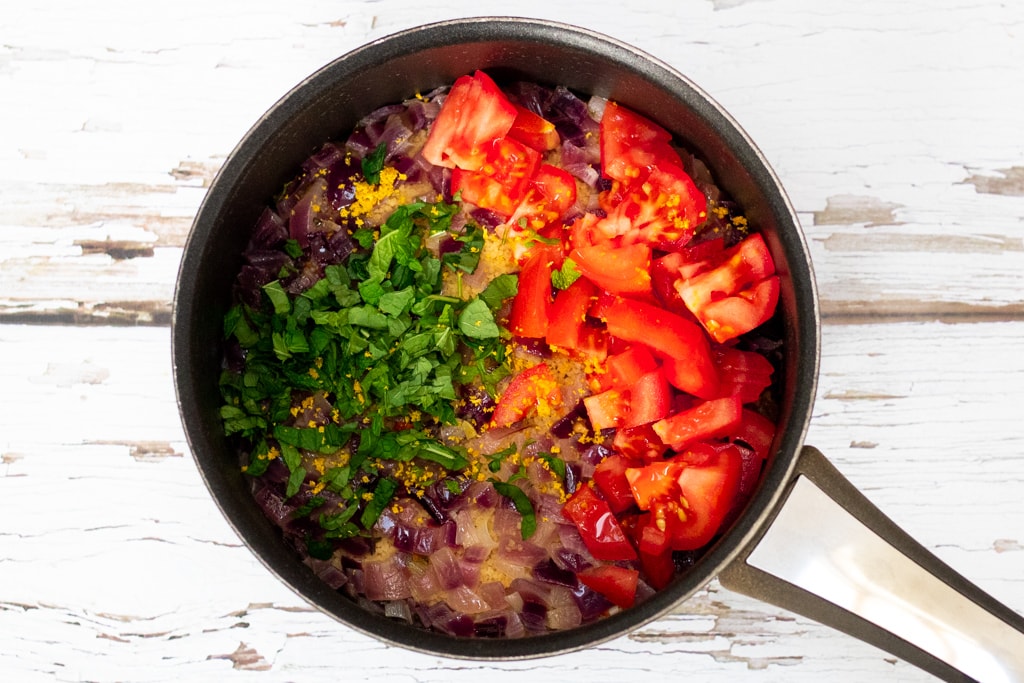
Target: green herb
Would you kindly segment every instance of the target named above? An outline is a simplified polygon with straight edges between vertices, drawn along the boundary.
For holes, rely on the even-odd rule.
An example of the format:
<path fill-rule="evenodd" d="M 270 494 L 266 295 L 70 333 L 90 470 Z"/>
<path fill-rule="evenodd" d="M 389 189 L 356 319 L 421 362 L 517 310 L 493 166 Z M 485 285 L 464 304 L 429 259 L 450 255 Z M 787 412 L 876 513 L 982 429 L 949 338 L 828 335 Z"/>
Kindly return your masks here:
<path fill-rule="evenodd" d="M 478 382 L 490 390 L 510 372 L 505 343 L 509 333 L 498 326 L 493 312 L 517 290 L 516 275 L 496 277 L 480 296 L 469 300 L 441 294 L 442 270 L 446 265 L 461 274 L 475 269 L 483 243 L 483 231 L 473 225 L 454 238 L 462 243 L 459 251 L 443 261 L 423 245 L 428 236 L 450 231 L 456 204 L 418 202 L 398 207 L 379 229 L 379 237 L 362 227 L 352 237 L 360 246 L 344 263 L 325 266 L 323 278 L 297 295 L 285 275 L 261 288 L 266 295 L 259 309 L 237 304 L 224 317 L 223 332 L 245 349 L 243 370 L 223 372 L 219 381 L 223 400 L 220 412 L 225 432 L 252 446 L 246 472 L 257 477 L 266 471 L 271 446 L 278 449 L 288 472 L 285 494 L 291 498 L 306 486 L 310 465 L 303 459 L 343 452 L 349 456 L 346 466 L 329 468 L 317 481 L 348 504 L 342 509 L 317 515 L 326 539 L 345 538 L 369 529 L 401 485 L 381 475 L 381 461 L 409 461 L 411 470 L 439 478 L 444 471 L 458 473 L 468 466 L 468 454 L 438 440 L 439 426 L 455 422 L 454 404 L 458 386 Z M 310 423 L 297 409 L 310 396 L 318 401 Z M 364 503 L 361 496 L 371 492 L 353 485 L 365 477 L 378 481 L 370 499 Z M 306 505 L 298 510 L 308 516 L 326 508 Z M 406 424 L 402 431 L 390 429 L 399 419 Z"/>
<path fill-rule="evenodd" d="M 484 233 L 482 229 L 472 224 L 467 224 L 463 234 L 452 235 L 452 239 L 461 243 L 460 250 L 446 253 L 442 257 L 442 262 L 452 268 L 468 273 L 474 273 L 480 261 L 484 244 Z"/>
<path fill-rule="evenodd" d="M 478 295 L 478 299 L 484 301 L 490 309 L 495 310 L 499 308 L 505 300 L 516 295 L 518 291 L 518 274 L 502 274 L 492 279 L 484 290 Z"/>
<path fill-rule="evenodd" d="M 564 460 L 548 453 L 539 453 L 538 457 L 547 464 L 550 470 L 557 476 L 559 480 L 564 481 L 566 476 L 566 464 Z"/>
<path fill-rule="evenodd" d="M 368 155 L 361 160 L 361 167 L 362 173 L 366 181 L 372 185 L 379 184 L 381 171 L 384 165 L 387 148 L 386 143 L 381 143 Z"/>
<path fill-rule="evenodd" d="M 566 289 L 579 279 L 582 275 L 578 269 L 576 263 L 570 258 L 566 258 L 561 269 L 552 271 L 551 276 L 552 286 L 557 289 L 562 290 Z"/>
<path fill-rule="evenodd" d="M 492 483 L 498 493 L 511 500 L 514 506 L 521 516 L 521 535 L 524 540 L 532 536 L 536 529 L 536 517 L 532 503 L 523 490 L 513 484 L 491 479 Z"/>
<path fill-rule="evenodd" d="M 467 337 L 474 339 L 493 339 L 499 337 L 500 333 L 491 310 L 484 301 L 479 298 L 475 298 L 468 303 L 460 314 L 458 322 L 460 331 Z"/>
<path fill-rule="evenodd" d="M 330 560 L 334 553 L 334 546 L 330 541 L 307 538 L 306 543 L 307 550 L 310 556 L 316 559 L 325 561 Z"/>
<path fill-rule="evenodd" d="M 505 458 L 517 452 L 517 448 L 516 444 L 513 444 L 501 450 L 489 455 L 488 468 L 492 473 L 496 473 L 500 470 Z"/>
<path fill-rule="evenodd" d="M 372 497 L 367 503 L 363 510 L 360 520 L 361 525 L 365 529 L 370 529 L 376 522 L 380 515 L 390 502 L 399 485 L 396 482 L 387 478 L 379 479 L 373 492 Z"/>

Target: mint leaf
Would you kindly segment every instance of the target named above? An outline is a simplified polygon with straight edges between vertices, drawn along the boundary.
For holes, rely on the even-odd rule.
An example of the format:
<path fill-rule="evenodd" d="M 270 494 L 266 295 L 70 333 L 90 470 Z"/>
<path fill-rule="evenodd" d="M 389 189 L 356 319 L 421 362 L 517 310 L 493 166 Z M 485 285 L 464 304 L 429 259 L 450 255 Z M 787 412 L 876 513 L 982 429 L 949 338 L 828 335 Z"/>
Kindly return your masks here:
<path fill-rule="evenodd" d="M 368 155 L 361 160 L 361 167 L 362 173 L 367 182 L 373 185 L 379 184 L 381 171 L 384 165 L 387 150 L 386 143 L 381 143 Z"/>
<path fill-rule="evenodd" d="M 459 330 L 467 337 L 474 339 L 492 339 L 500 336 L 500 330 L 494 319 L 492 311 L 483 300 L 476 298 L 468 303 L 459 315 L 458 320 Z"/>

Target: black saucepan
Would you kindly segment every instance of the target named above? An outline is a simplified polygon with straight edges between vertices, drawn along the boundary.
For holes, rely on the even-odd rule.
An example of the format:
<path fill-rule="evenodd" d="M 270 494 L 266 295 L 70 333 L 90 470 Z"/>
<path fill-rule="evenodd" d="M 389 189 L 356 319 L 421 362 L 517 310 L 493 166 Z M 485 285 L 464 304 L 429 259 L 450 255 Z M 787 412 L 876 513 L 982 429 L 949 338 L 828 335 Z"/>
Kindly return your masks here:
<path fill-rule="evenodd" d="M 352 627 L 396 645 L 448 656 L 494 660 L 533 657 L 579 649 L 625 633 L 668 612 L 717 575 L 727 587 L 788 608 L 855 635 L 948 680 L 1024 681 L 1024 620 L 945 566 L 869 504 L 815 449 L 803 445 L 815 393 L 819 354 L 819 314 L 811 263 L 798 221 L 780 183 L 754 144 L 725 111 L 677 71 L 638 50 L 595 33 L 560 24 L 516 18 L 478 18 L 431 24 L 378 40 L 341 57 L 302 82 L 263 115 L 227 159 L 198 212 L 180 264 L 173 315 L 173 362 L 178 401 L 189 445 L 210 492 L 235 531 L 267 567 L 308 602 Z M 760 487 L 731 527 L 691 570 L 648 601 L 591 625 L 547 636 L 512 640 L 460 639 L 425 631 L 369 613 L 326 585 L 301 563 L 254 502 L 236 457 L 223 436 L 219 415 L 222 324 L 243 248 L 261 210 L 306 157 L 325 140 L 344 136 L 366 112 L 448 83 L 477 68 L 499 79 L 527 79 L 611 98 L 663 124 L 710 165 L 719 185 L 743 205 L 749 220 L 763 232 L 782 278 L 781 302 L 785 347 L 780 428 Z"/>

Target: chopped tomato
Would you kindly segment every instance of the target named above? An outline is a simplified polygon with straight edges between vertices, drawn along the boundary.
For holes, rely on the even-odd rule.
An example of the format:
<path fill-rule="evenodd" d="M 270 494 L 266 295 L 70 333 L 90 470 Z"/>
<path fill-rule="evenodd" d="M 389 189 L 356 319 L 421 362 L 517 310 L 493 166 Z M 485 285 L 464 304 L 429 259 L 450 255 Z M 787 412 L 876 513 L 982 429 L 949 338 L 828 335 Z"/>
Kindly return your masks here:
<path fill-rule="evenodd" d="M 742 403 L 736 397 L 728 397 L 701 402 L 692 408 L 680 412 L 653 424 L 653 428 L 662 441 L 677 451 L 694 442 L 727 435 L 733 429 L 740 424 L 742 413 Z"/>
<path fill-rule="evenodd" d="M 639 574 L 638 570 L 612 565 L 602 565 L 585 569 L 577 574 L 579 581 L 588 587 L 604 596 L 614 604 L 623 609 L 631 608 L 635 602 L 637 588 L 639 581 Z"/>
<path fill-rule="evenodd" d="M 757 412 L 744 408 L 739 425 L 731 430 L 728 435 L 729 441 L 736 441 L 746 444 L 751 448 L 763 459 L 767 459 L 776 431 L 775 423 Z"/>
<path fill-rule="evenodd" d="M 742 461 L 739 451 L 734 447 L 721 450 L 712 461 L 705 465 L 684 467 L 676 480 L 685 502 L 685 519 L 681 524 L 673 525 L 670 541 L 674 550 L 695 550 L 708 544 L 719 530 L 723 521 L 730 511 L 739 490 Z"/>
<path fill-rule="evenodd" d="M 761 394 L 771 383 L 771 377 L 774 371 L 772 364 L 761 354 L 754 352 L 725 347 L 719 347 L 712 350 L 712 359 L 718 371 L 720 386 L 718 396 L 738 396 L 743 403 L 750 403 L 758 400 Z"/>
<path fill-rule="evenodd" d="M 546 363 L 540 363 L 514 376 L 498 399 L 490 423 L 492 427 L 506 427 L 520 421 L 540 406 L 550 407 L 560 405 L 562 401 L 560 386 Z"/>
<path fill-rule="evenodd" d="M 562 169 L 548 164 L 541 164 L 532 177 L 527 193 L 515 210 L 508 222 L 514 225 L 525 227 L 535 230 L 541 230 L 546 226 L 560 223 L 576 202 L 576 183 L 570 174 Z"/>
<path fill-rule="evenodd" d="M 517 114 L 508 133 L 508 136 L 540 152 L 550 151 L 559 145 L 560 139 L 554 124 L 541 116 L 519 105 L 513 105 Z"/>
<path fill-rule="evenodd" d="M 663 364 L 663 371 L 670 384 L 680 390 L 703 399 L 719 398 L 722 394 L 717 370 L 700 365 L 684 360 L 678 360 L 671 358 L 665 358 Z"/>
<path fill-rule="evenodd" d="M 668 460 L 649 464 L 643 467 L 625 469 L 625 475 L 637 506 L 642 510 L 649 510 L 656 500 L 677 496 L 676 480 L 683 469 L 686 465 L 678 461 Z"/>
<path fill-rule="evenodd" d="M 675 566 L 673 561 L 671 547 L 656 554 L 641 551 L 639 555 L 642 568 L 650 585 L 657 590 L 662 590 L 670 584 L 675 574 Z M 643 528 L 643 535 L 648 536 L 655 532 L 667 537 L 667 533 L 661 532 L 655 527 L 650 525 Z"/>
<path fill-rule="evenodd" d="M 630 560 L 637 559 L 636 551 L 627 538 L 618 520 L 612 512 L 607 502 L 599 497 L 589 485 L 583 485 L 578 488 L 563 507 L 562 514 L 576 525 L 583 541 L 594 558 L 607 561 Z"/>
<path fill-rule="evenodd" d="M 549 345 L 565 349 L 578 349 L 581 345 L 581 337 L 586 319 L 586 315 L 596 291 L 595 287 L 588 279 L 580 278 L 566 289 L 558 292 L 550 309 L 550 320 L 545 339 Z"/>
<path fill-rule="evenodd" d="M 768 321 L 774 313 L 780 293 L 780 282 L 778 276 L 772 276 L 736 294 L 707 304 L 702 311 L 699 317 L 712 338 L 719 342 L 727 341 L 752 330 Z"/>
<path fill-rule="evenodd" d="M 631 460 L 648 463 L 656 461 L 663 457 L 668 448 L 654 431 L 651 423 L 634 427 L 620 429 L 616 432 L 613 442 L 613 448 Z"/>
<path fill-rule="evenodd" d="M 521 337 L 542 338 L 546 336 L 549 324 L 552 291 L 551 274 L 558 254 L 546 245 L 538 245 L 531 250 L 519 273 L 518 290 L 513 300 L 509 320 L 509 327 L 512 333 Z"/>
<path fill-rule="evenodd" d="M 460 194 L 461 199 L 506 217 L 511 216 L 524 198 L 540 163 L 540 157 L 538 152 L 511 138 L 499 138 L 487 144 L 484 162 L 477 170 L 455 169 L 452 175 L 452 195 Z"/>
<path fill-rule="evenodd" d="M 644 344 L 634 343 L 625 351 L 608 357 L 605 364 L 606 372 L 604 376 L 608 388 L 615 388 L 622 389 L 630 387 L 646 374 L 655 371 L 659 368 L 659 364 L 650 351 Z"/>
<path fill-rule="evenodd" d="M 732 429 L 727 436 L 728 441 L 741 447 L 740 452 L 743 457 L 740 482 L 740 494 L 747 495 L 751 494 L 760 478 L 762 465 L 769 456 L 776 429 L 775 425 L 771 420 L 752 410 L 744 408 L 739 426 Z"/>
<path fill-rule="evenodd" d="M 626 181 L 645 175 L 650 168 L 663 165 L 683 166 L 679 156 L 671 146 L 671 134 L 660 126 L 630 110 L 610 100 L 605 108 L 600 127 L 600 141 L 602 173 L 610 179 Z"/>
<path fill-rule="evenodd" d="M 611 389 L 585 397 L 583 402 L 592 427 L 595 431 L 601 431 L 605 429 L 614 429 L 623 425 L 628 417 L 629 411 L 629 402 L 628 395 L 624 390 Z"/>
<path fill-rule="evenodd" d="M 674 385 L 682 390 L 695 394 L 704 387 L 717 387 L 717 374 L 710 356 L 710 345 L 700 326 L 676 314 L 651 304 L 620 298 L 616 298 L 601 311 L 610 335 L 631 341 L 643 343 L 664 356 L 685 363 L 691 375 L 685 386 Z M 666 377 L 673 383 L 673 375 L 667 373 Z"/>
<path fill-rule="evenodd" d="M 493 141 L 506 135 L 514 123 L 517 113 L 513 105 L 500 90 L 491 78 L 481 71 L 457 79 L 448 93 L 437 117 L 432 125 L 430 134 L 421 152 L 425 160 L 436 165 L 475 171 L 483 165 L 489 144 Z"/>
<path fill-rule="evenodd" d="M 651 278 L 650 273 L 651 251 L 646 244 L 634 244 L 623 247 L 617 246 L 611 242 L 604 242 L 588 246 L 578 247 L 571 252 L 569 257 L 576 263 L 580 272 L 597 285 L 608 292 L 643 294 L 651 291 Z"/>
<path fill-rule="evenodd" d="M 755 233 L 725 252 L 722 261 L 709 269 L 689 277 L 681 277 L 676 284 L 677 291 L 690 311 L 701 321 L 713 339 L 723 342 L 749 331 L 768 320 L 773 313 L 778 300 L 779 284 L 773 261 L 761 235 Z"/>
<path fill-rule="evenodd" d="M 672 404 L 672 392 L 666 379 L 661 370 L 656 369 L 641 376 L 629 389 L 629 412 L 623 424 L 626 428 L 652 423 L 665 418 L 670 412 Z"/>
<path fill-rule="evenodd" d="M 633 506 L 634 502 L 632 491 L 626 477 L 626 470 L 630 465 L 630 461 L 622 455 L 615 454 L 605 457 L 596 467 L 593 476 L 593 480 L 614 513 L 620 514 Z"/>
<path fill-rule="evenodd" d="M 707 199 L 681 167 L 654 167 L 645 178 L 625 183 L 613 183 L 612 190 L 600 193 L 599 204 L 606 212 L 607 216 L 596 225 L 608 237 L 621 236 L 624 244 L 641 241 L 655 246 L 670 241 L 687 243 L 696 229 L 706 219 Z"/>

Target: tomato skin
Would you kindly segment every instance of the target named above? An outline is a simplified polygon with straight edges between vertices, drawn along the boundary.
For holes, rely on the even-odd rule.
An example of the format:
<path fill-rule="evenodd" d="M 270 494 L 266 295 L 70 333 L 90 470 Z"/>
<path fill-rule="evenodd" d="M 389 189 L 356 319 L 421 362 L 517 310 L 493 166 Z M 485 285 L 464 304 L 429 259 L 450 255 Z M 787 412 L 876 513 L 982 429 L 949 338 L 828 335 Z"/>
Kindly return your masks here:
<path fill-rule="evenodd" d="M 580 347 L 587 311 L 596 292 L 595 286 L 588 279 L 580 278 L 566 289 L 557 292 L 550 310 L 550 319 L 545 339 L 549 345 L 565 349 L 576 349 Z"/>
<path fill-rule="evenodd" d="M 425 160 L 435 165 L 475 171 L 483 165 L 488 145 L 494 140 L 506 136 L 516 118 L 516 109 L 490 77 L 481 71 L 477 71 L 471 76 L 463 76 L 456 80 L 448 93 L 421 153 Z"/>
<path fill-rule="evenodd" d="M 560 223 L 576 202 L 576 181 L 569 173 L 555 166 L 541 163 L 532 177 L 526 193 L 508 222 L 517 226 L 525 219 L 527 227 L 538 231 L 549 225 Z"/>
<path fill-rule="evenodd" d="M 657 369 L 641 376 L 629 389 L 629 411 L 623 426 L 627 428 L 653 423 L 668 416 L 672 405 L 672 393 L 664 374 Z"/>
<path fill-rule="evenodd" d="M 555 125 L 537 114 L 519 105 L 514 104 L 516 115 L 511 127 L 506 135 L 540 152 L 548 151 L 557 147 L 560 141 Z"/>
<path fill-rule="evenodd" d="M 651 251 L 647 245 L 637 244 L 626 246 L 617 246 L 609 241 L 592 245 L 574 248 L 569 256 L 577 265 L 582 274 L 601 288 L 612 293 L 623 293 L 642 294 L 651 292 L 651 278 L 650 273 Z"/>
<path fill-rule="evenodd" d="M 540 156 L 538 152 L 511 138 L 499 138 L 488 143 L 483 164 L 476 170 L 457 168 L 452 171 L 452 193 L 460 195 L 461 199 L 506 217 L 511 216 L 525 197 L 540 163 Z"/>
<path fill-rule="evenodd" d="M 653 424 L 653 428 L 663 442 L 675 450 L 681 450 L 690 443 L 726 435 L 740 424 L 742 413 L 742 404 L 738 398 L 728 397 L 701 402 L 693 408 L 679 412 Z"/>
<path fill-rule="evenodd" d="M 593 481 L 604 497 L 612 511 L 618 515 L 632 507 L 634 503 L 633 494 L 625 474 L 631 462 L 624 456 L 615 453 L 607 457 L 596 466 L 593 476 Z"/>
<path fill-rule="evenodd" d="M 549 405 L 559 405 L 562 401 L 560 386 L 547 364 L 541 363 L 519 373 L 513 377 L 497 401 L 490 425 L 492 427 L 507 427 L 523 419 L 534 410 L 541 400 Z"/>
<path fill-rule="evenodd" d="M 606 372 L 604 376 L 608 388 L 624 389 L 630 387 L 646 374 L 658 370 L 659 364 L 646 346 L 635 342 L 629 348 L 622 352 L 609 357 L 605 364 Z"/>
<path fill-rule="evenodd" d="M 676 283 L 676 289 L 689 310 L 699 319 L 714 340 L 721 343 L 745 333 L 766 322 L 774 312 L 779 298 L 779 279 L 775 274 L 774 263 L 761 234 L 753 234 L 725 252 L 721 261 L 708 269 L 689 277 L 682 277 Z"/>
<path fill-rule="evenodd" d="M 752 330 L 768 321 L 772 316 L 777 305 L 780 293 L 780 282 L 778 276 L 772 276 L 736 294 L 707 304 L 699 317 L 712 338 L 720 343 L 727 341 Z"/>
<path fill-rule="evenodd" d="M 603 595 L 614 604 L 623 609 L 627 609 L 635 604 L 636 592 L 639 581 L 639 574 L 638 570 L 612 565 L 600 565 L 583 570 L 577 574 L 578 580 L 591 589 Z"/>
<path fill-rule="evenodd" d="M 545 338 L 549 326 L 552 291 L 551 274 L 558 254 L 546 245 L 538 245 L 531 250 L 519 273 L 518 291 L 513 299 L 509 320 L 509 329 L 514 335 L 531 338 Z"/>
<path fill-rule="evenodd" d="M 600 127 L 600 145 L 602 172 L 606 177 L 621 181 L 628 181 L 643 175 L 652 167 L 662 165 L 683 166 L 679 156 L 670 146 L 671 134 L 660 126 L 631 110 L 609 101 L 605 108 Z"/>
<path fill-rule="evenodd" d="M 653 504 L 658 500 L 672 498 L 678 498 L 678 491 L 676 487 L 676 480 L 686 465 L 680 461 L 669 460 L 649 464 L 643 467 L 625 469 L 625 476 L 637 505 L 642 510 L 650 510 Z"/>
<path fill-rule="evenodd" d="M 676 481 L 686 502 L 686 520 L 673 529 L 670 542 L 674 550 L 695 550 L 705 546 L 714 538 L 731 509 L 739 491 L 742 463 L 741 455 L 734 446 L 721 450 L 710 463 L 701 467 L 693 466 L 683 468 Z"/>
<path fill-rule="evenodd" d="M 774 369 L 771 363 L 759 353 L 724 347 L 719 347 L 712 350 L 712 358 L 718 372 L 720 387 L 717 396 L 738 396 L 743 403 L 751 403 L 757 401 L 763 391 L 771 385 L 771 379 Z"/>
<path fill-rule="evenodd" d="M 648 463 L 660 460 L 668 450 L 668 446 L 663 443 L 653 429 L 651 423 L 634 427 L 625 428 L 617 430 L 613 442 L 613 448 L 630 460 Z"/>
<path fill-rule="evenodd" d="M 585 397 L 583 402 L 592 427 L 597 432 L 607 429 L 615 429 L 623 425 L 628 417 L 629 409 L 629 402 L 628 395 L 624 390 L 610 389 L 605 391 Z"/>
<path fill-rule="evenodd" d="M 685 382 L 674 381 L 674 374 L 666 371 L 666 378 L 679 389 L 691 393 L 710 391 L 712 387 L 717 387 L 717 374 L 710 355 L 710 345 L 701 327 L 697 324 L 678 315 L 652 304 L 620 298 L 616 298 L 605 306 L 601 312 L 611 335 L 630 341 L 643 343 L 662 355 L 685 364 L 689 374 Z"/>
<path fill-rule="evenodd" d="M 590 486 L 584 485 L 578 488 L 563 507 L 562 514 L 575 524 L 586 546 L 595 559 L 607 561 L 632 560 L 637 558 L 636 551 L 627 538 L 619 522 L 606 501 L 598 497 Z"/>

